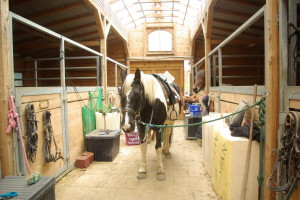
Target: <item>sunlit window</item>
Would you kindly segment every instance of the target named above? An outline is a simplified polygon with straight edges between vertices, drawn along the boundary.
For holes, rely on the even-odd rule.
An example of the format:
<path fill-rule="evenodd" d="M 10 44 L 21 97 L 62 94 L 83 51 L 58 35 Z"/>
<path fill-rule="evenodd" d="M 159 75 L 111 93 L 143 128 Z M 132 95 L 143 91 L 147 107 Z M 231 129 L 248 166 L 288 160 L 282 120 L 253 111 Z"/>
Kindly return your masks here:
<path fill-rule="evenodd" d="M 162 30 L 152 31 L 148 36 L 148 51 L 172 51 L 172 35 L 170 32 Z"/>

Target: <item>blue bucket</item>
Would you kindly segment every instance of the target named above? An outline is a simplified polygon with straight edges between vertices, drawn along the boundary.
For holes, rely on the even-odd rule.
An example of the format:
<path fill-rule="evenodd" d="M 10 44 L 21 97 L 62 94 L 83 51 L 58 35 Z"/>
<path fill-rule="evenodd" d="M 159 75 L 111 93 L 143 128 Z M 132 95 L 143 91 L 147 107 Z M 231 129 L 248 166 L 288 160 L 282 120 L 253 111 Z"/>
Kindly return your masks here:
<path fill-rule="evenodd" d="M 201 107 L 202 106 L 196 105 L 189 105 L 189 109 L 191 117 L 192 116 L 200 116 L 201 112 L 202 112 Z"/>
<path fill-rule="evenodd" d="M 191 112 L 196 111 L 200 111 L 201 110 L 201 106 L 197 105 L 189 105 L 189 111 Z"/>

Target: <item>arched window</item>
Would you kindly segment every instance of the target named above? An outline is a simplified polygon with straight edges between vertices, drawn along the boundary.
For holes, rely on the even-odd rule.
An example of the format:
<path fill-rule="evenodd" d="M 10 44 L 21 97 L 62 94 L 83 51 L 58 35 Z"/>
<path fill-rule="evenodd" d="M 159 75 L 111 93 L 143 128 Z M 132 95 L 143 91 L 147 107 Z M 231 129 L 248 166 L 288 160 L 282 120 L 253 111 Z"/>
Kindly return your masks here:
<path fill-rule="evenodd" d="M 170 32 L 162 30 L 152 31 L 148 36 L 148 51 L 172 51 L 172 35 Z"/>

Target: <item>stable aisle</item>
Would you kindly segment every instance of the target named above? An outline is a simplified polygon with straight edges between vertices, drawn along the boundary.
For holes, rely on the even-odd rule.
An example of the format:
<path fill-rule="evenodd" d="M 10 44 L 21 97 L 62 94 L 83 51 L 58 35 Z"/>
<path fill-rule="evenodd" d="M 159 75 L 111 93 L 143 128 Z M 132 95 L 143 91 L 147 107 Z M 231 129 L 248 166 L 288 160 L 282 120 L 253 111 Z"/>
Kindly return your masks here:
<path fill-rule="evenodd" d="M 163 157 L 163 161 L 166 173 L 166 181 L 156 181 L 156 153 L 154 148 L 155 142 L 153 141 L 148 145 L 147 158 L 147 178 L 143 180 L 139 180 L 136 178 L 140 160 L 140 149 L 138 145 L 130 146 L 126 145 L 124 133 L 120 137 L 120 152 L 113 162 L 94 162 L 86 169 L 75 169 L 59 181 L 56 185 L 56 200 L 70 200 L 68 199 L 78 200 L 90 199 L 95 200 L 138 200 L 218 200 L 217 196 L 213 190 L 210 179 L 206 173 L 202 161 L 202 147 L 194 140 L 186 140 L 184 136 L 184 128 L 174 128 L 174 132 L 172 145 L 170 151 L 172 154 L 172 159 L 167 159 Z M 174 124 L 182 124 L 184 120 L 177 120 Z"/>

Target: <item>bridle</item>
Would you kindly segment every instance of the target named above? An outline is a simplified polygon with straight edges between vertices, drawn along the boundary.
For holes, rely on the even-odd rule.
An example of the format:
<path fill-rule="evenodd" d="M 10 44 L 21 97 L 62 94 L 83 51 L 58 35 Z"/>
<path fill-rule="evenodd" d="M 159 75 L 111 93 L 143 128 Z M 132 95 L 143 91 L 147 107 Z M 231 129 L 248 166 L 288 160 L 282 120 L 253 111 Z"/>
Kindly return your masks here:
<path fill-rule="evenodd" d="M 136 122 L 139 122 L 141 119 L 140 113 L 141 107 L 141 103 L 137 111 L 134 111 L 134 110 L 130 108 L 126 108 L 122 109 L 122 113 L 127 113 L 125 112 L 133 114 Z M 140 87 L 141 85 L 142 90 L 144 90 L 144 87 L 141 81 L 139 81 Z"/>
<path fill-rule="evenodd" d="M 135 111 L 130 108 L 126 108 L 122 109 L 122 113 L 128 112 L 129 113 L 133 114 L 136 122 L 140 121 L 141 119 L 140 113 L 140 109 L 141 105 L 138 110 L 139 111 Z"/>

